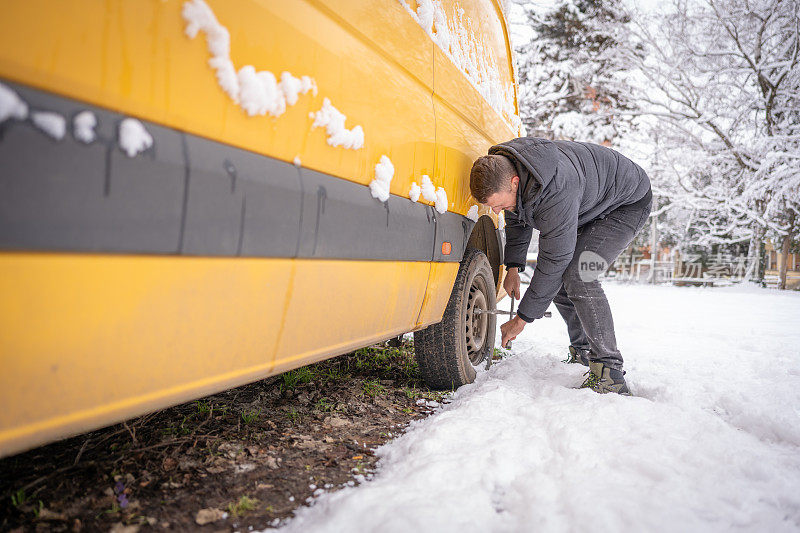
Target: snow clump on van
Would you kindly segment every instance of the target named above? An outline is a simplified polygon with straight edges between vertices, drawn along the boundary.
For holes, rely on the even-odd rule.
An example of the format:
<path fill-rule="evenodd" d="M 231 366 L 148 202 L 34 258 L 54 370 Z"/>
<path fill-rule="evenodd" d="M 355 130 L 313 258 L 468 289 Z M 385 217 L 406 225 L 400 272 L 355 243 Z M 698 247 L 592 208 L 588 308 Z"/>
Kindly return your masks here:
<path fill-rule="evenodd" d="M 312 93 L 315 97 L 318 93 L 316 81 L 309 76 L 296 77 L 289 72 L 283 71 L 279 81 L 271 71 L 257 71 L 253 65 L 245 65 L 237 71 L 230 57 L 230 35 L 228 30 L 218 22 L 212 10 L 204 0 L 190 0 L 183 3 L 182 15 L 186 23 L 185 34 L 193 40 L 201 30 L 205 33 L 208 50 L 211 55 L 209 65 L 215 72 L 218 84 L 226 94 L 250 116 L 262 116 L 268 114 L 277 118 L 286 111 L 287 107 L 297 103 L 300 94 Z M 325 98 L 322 109 L 315 113 L 311 113 L 311 118 L 315 119 L 312 127 L 326 127 L 328 134 L 328 145 L 339 146 L 350 149 L 361 149 L 364 143 L 364 134 L 361 125 L 348 130 L 344 125 L 346 116 L 332 106 L 329 99 Z"/>
<path fill-rule="evenodd" d="M 25 120 L 28 115 L 28 106 L 18 95 L 15 91 L 0 82 L 0 124 L 11 118 L 18 120 Z"/>
<path fill-rule="evenodd" d="M 119 124 L 119 143 L 120 147 L 129 157 L 133 157 L 149 148 L 153 145 L 153 138 L 140 121 L 133 118 L 126 118 Z"/>
<path fill-rule="evenodd" d="M 61 115 L 55 112 L 37 111 L 33 113 L 31 118 L 33 123 L 36 127 L 55 140 L 62 140 L 66 132 L 66 119 Z"/>
<path fill-rule="evenodd" d="M 390 194 L 390 184 L 395 172 L 394 166 L 391 161 L 386 155 L 382 155 L 379 162 L 375 167 L 375 177 L 369 185 L 369 187 L 372 197 L 384 202 L 388 201 Z"/>
<path fill-rule="evenodd" d="M 414 202 L 418 202 L 421 194 L 421 188 L 416 182 L 412 182 L 409 192 L 409 198 Z"/>
<path fill-rule="evenodd" d="M 330 98 L 324 98 L 322 109 L 315 113 L 310 113 L 310 117 L 315 120 L 311 128 L 321 127 L 325 127 L 328 136 L 327 143 L 332 146 L 340 146 L 351 149 L 359 149 L 363 147 L 364 143 L 364 133 L 362 128 L 359 124 L 350 130 L 345 127 L 346 116 L 331 104 Z"/>

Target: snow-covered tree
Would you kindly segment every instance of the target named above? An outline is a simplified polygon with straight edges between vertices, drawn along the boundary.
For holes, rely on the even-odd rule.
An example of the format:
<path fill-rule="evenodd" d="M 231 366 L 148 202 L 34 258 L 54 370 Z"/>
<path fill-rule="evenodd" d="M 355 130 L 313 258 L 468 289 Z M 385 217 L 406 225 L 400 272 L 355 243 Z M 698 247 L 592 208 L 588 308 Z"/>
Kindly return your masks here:
<path fill-rule="evenodd" d="M 559 0 L 550 10 L 533 3 L 522 3 L 529 26 L 533 31 L 529 42 L 520 43 L 516 48 L 519 66 L 520 96 L 520 112 L 527 131 L 552 130 L 556 136 L 610 144 L 630 123 L 619 115 L 619 109 L 630 109 L 631 104 L 627 97 L 622 66 L 620 62 L 613 27 L 627 22 L 615 3 L 608 0 Z"/>
<path fill-rule="evenodd" d="M 626 42 L 630 64 L 639 74 L 632 79 L 636 98 L 644 113 L 651 118 L 649 131 L 655 143 L 656 186 L 664 204 L 689 218 L 685 226 L 693 244 L 733 243 L 750 240 L 749 273 L 756 267 L 761 240 L 766 236 L 782 240 L 784 259 L 798 233 L 800 201 L 800 19 L 798 0 L 678 0 L 657 13 L 626 12 L 631 23 L 617 27 L 616 42 Z"/>

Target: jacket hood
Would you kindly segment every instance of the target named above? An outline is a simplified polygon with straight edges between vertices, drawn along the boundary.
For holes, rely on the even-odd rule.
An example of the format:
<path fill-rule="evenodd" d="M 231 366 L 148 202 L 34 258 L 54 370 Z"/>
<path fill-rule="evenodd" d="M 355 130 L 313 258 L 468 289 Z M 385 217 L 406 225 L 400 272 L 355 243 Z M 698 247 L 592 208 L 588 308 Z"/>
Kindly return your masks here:
<path fill-rule="evenodd" d="M 518 171 L 520 180 L 520 197 L 529 200 L 540 190 L 546 187 L 555 175 L 559 153 L 554 143 L 548 140 L 532 137 L 524 138 L 518 138 L 493 146 L 489 150 L 489 155 L 503 155 L 511 159 Z M 519 172 L 522 168 L 527 172 Z"/>

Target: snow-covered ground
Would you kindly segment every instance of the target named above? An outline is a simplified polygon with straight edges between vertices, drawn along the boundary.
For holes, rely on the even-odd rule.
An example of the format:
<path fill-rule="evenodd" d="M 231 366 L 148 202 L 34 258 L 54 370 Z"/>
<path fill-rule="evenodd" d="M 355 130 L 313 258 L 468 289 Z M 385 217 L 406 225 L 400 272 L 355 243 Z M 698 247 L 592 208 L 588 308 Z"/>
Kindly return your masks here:
<path fill-rule="evenodd" d="M 583 366 L 561 364 L 568 344 L 565 327 L 559 315 L 530 324 L 515 342 L 512 355 L 454 393 L 453 401 L 377 451 L 382 460 L 375 478 L 359 486 L 320 496 L 312 507 L 300 509 L 284 531 L 472 532 L 477 531 L 797 531 L 800 526 L 800 294 L 739 287 L 717 289 L 606 285 L 633 398 L 575 389 L 583 380 Z"/>

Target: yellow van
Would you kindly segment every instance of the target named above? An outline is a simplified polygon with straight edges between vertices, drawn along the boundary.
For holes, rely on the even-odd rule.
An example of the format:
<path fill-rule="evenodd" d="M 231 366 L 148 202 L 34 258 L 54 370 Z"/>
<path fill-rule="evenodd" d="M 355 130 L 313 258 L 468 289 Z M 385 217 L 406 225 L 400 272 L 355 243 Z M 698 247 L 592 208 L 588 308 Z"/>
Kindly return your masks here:
<path fill-rule="evenodd" d="M 497 220 L 469 197 L 468 176 L 472 161 L 491 145 L 519 134 L 515 82 L 505 19 L 499 0 L 59 0 L 1 0 L 0 5 L 0 408 L 0 457 L 298 367 L 413 331 L 420 368 L 432 387 L 457 386 L 474 380 L 475 368 L 494 347 L 495 319 L 482 311 L 494 309 L 502 275 L 502 236 Z"/>

